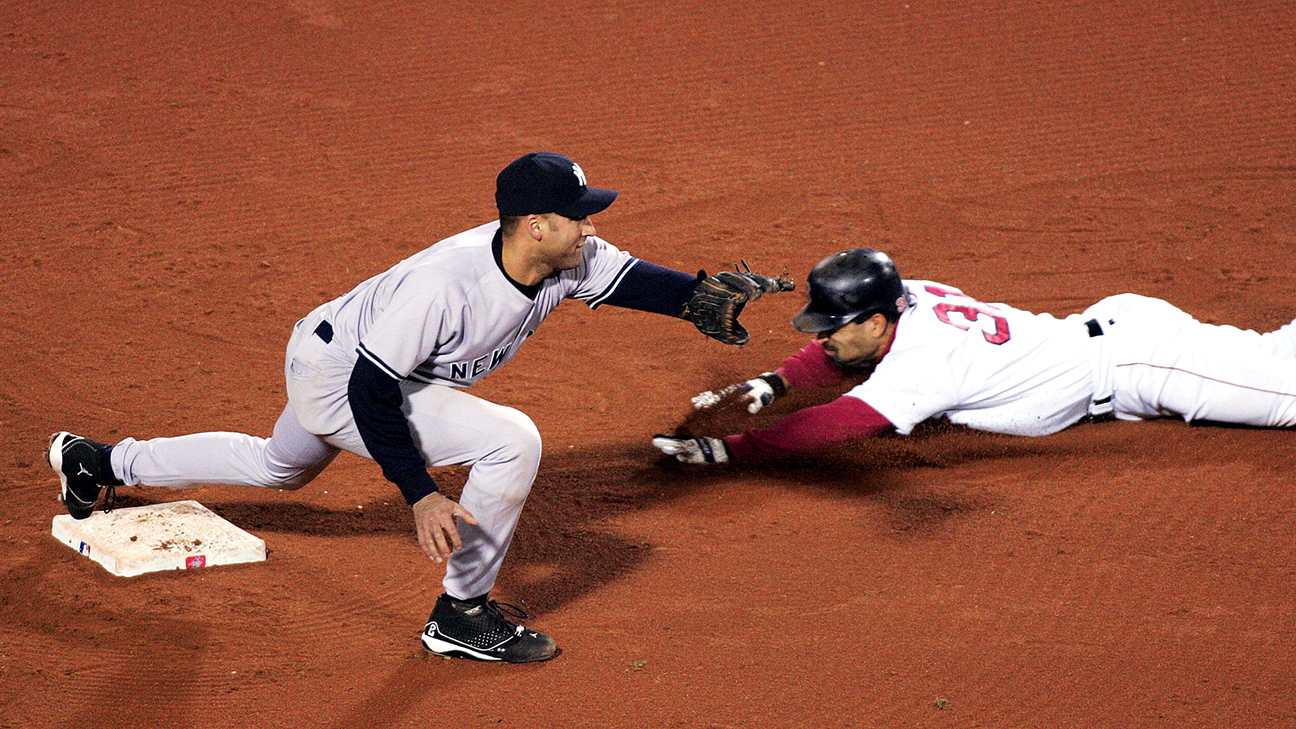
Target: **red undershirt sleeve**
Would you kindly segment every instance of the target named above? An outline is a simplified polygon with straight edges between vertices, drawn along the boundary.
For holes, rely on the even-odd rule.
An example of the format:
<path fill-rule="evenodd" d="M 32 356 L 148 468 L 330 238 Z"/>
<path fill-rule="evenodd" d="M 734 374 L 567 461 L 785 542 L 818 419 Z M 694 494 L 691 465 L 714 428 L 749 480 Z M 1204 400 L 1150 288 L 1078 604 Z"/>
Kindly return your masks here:
<path fill-rule="evenodd" d="M 856 397 L 845 395 L 829 403 L 801 410 L 765 429 L 750 429 L 741 434 L 724 437 L 732 461 L 740 462 L 819 451 L 850 440 L 876 435 L 894 428 L 893 424 L 871 406 Z"/>
<path fill-rule="evenodd" d="M 849 376 L 851 371 L 832 361 L 827 355 L 821 342 L 814 340 L 795 354 L 787 358 L 775 372 L 780 375 L 795 389 L 811 389 L 834 384 Z"/>

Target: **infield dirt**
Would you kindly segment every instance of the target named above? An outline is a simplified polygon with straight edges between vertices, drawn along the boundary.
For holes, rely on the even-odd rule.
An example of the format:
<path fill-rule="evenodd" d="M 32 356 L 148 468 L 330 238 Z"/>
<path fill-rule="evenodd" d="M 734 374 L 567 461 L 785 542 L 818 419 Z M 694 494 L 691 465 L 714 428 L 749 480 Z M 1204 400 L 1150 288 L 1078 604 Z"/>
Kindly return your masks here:
<path fill-rule="evenodd" d="M 740 350 L 703 339 L 686 323 L 624 310 L 564 305 L 512 363 L 472 392 L 529 413 L 545 438 L 546 455 L 496 596 L 525 607 L 564 650 L 548 664 L 506 667 L 425 656 L 417 635 L 440 589 L 441 571 L 418 552 L 407 507 L 373 464 L 345 454 L 314 483 L 295 494 L 223 487 L 120 490 L 125 505 L 194 498 L 269 544 L 267 562 L 119 579 L 78 557 L 49 535 L 58 483 L 41 456 L 47 434 L 63 428 L 105 441 L 225 429 L 267 435 L 283 404 L 282 347 L 298 317 L 432 242 L 492 218 L 494 174 L 526 150 L 562 151 L 621 198 L 596 220 L 600 236 L 642 258 L 687 271 L 737 263 L 798 279 L 829 252 L 866 245 L 891 252 L 904 275 L 956 284 L 979 298 L 1063 316 L 1123 290 L 1165 298 L 1207 321 L 1270 330 L 1296 317 L 1296 40 L 1290 3 L 647 2 L 543 3 L 278 0 L 179 2 L 33 0 L 0 4 L 0 275 L 10 303 L 0 315 L 0 727 L 1004 727 L 1275 727 L 1296 725 L 1296 611 L 1292 432 L 1191 427 L 1181 422 L 1087 424 L 1044 439 L 1012 439 L 935 426 L 796 465 L 698 472 L 661 459 L 648 440 L 682 421 L 693 393 L 771 369 L 804 342 L 787 324 L 803 293 L 762 298 L 743 316 L 753 342 Z M 436 475 L 454 493 L 466 472 L 451 468 Z"/>

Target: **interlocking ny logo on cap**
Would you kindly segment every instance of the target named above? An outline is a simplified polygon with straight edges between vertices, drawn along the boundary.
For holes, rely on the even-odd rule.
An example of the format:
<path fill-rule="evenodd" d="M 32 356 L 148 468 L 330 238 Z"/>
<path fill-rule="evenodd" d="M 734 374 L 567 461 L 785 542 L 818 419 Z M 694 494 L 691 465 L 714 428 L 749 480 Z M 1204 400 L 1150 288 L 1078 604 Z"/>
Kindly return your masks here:
<path fill-rule="evenodd" d="M 520 216 L 534 214 L 554 213 L 573 219 L 581 219 L 597 213 L 608 207 L 618 195 L 615 191 L 589 187 L 584 170 L 570 158 L 557 153 L 533 152 L 522 156 L 504 168 L 496 178 L 496 204 L 502 216 Z"/>

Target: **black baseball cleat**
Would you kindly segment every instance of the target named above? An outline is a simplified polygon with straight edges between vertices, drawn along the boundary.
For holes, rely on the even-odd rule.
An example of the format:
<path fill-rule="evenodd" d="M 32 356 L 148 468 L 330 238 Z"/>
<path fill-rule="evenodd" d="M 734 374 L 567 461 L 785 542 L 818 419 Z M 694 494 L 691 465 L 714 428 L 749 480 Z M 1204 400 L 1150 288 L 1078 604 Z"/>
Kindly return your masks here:
<path fill-rule="evenodd" d="M 102 472 L 102 454 L 109 446 L 63 431 L 51 434 L 46 456 L 49 464 L 59 475 L 62 487 L 61 500 L 70 515 L 76 519 L 86 519 L 93 513 L 104 484 L 117 480 L 110 474 L 105 478 Z M 115 487 L 109 483 L 103 511 L 111 511 L 115 497 Z"/>
<path fill-rule="evenodd" d="M 479 660 L 518 663 L 549 660 L 557 653 L 556 643 L 550 636 L 526 628 L 510 621 L 501 614 L 501 608 L 513 618 L 526 619 L 526 613 L 515 606 L 491 600 L 479 603 L 458 601 L 443 593 L 438 599 L 422 635 L 423 646 L 429 651 L 438 655 L 471 658 Z"/>

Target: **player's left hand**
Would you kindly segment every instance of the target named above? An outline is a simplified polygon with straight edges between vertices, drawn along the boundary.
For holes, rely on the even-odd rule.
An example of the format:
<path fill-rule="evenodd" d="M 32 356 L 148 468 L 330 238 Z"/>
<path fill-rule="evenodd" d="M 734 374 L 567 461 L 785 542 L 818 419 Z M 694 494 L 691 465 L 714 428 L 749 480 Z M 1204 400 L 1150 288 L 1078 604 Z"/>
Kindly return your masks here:
<path fill-rule="evenodd" d="M 419 545 L 422 549 L 433 561 L 440 563 L 446 560 L 456 551 L 462 548 L 462 542 L 455 524 L 455 517 L 459 518 L 477 527 L 478 522 L 469 511 L 456 502 L 437 492 L 432 492 L 417 502 L 412 506 Z"/>
<path fill-rule="evenodd" d="M 673 456 L 681 462 L 692 464 L 721 464 L 730 461 L 727 447 L 723 440 L 709 437 L 680 437 L 660 434 L 653 437 L 652 444 L 667 455 Z"/>
<path fill-rule="evenodd" d="M 723 271 L 708 277 L 705 272 L 700 270 L 696 287 L 680 316 L 691 322 L 703 333 L 726 344 L 743 345 L 749 340 L 749 334 L 737 320 L 747 302 L 758 300 L 763 294 L 794 290 L 794 282 L 785 275 L 776 278 L 754 273 L 748 269 L 735 271 Z"/>

